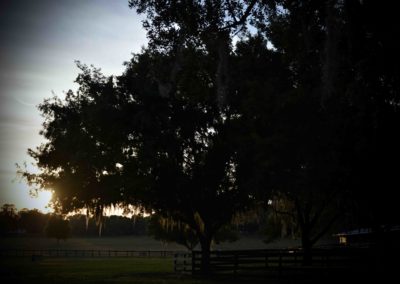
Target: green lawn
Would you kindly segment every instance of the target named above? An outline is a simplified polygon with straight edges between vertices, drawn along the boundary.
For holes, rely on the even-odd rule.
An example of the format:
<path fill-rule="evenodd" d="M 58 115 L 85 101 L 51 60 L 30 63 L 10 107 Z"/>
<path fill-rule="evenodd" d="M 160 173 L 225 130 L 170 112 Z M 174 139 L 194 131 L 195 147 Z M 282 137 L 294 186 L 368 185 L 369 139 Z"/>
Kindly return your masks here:
<path fill-rule="evenodd" d="M 75 257 L 63 258 L 54 258 L 46 257 L 34 262 L 28 257 L 2 257 L 0 261 L 0 283 L 38 283 L 42 284 L 51 283 L 66 283 L 70 284 L 79 283 L 181 283 L 211 284 L 216 283 L 257 283 L 252 279 L 246 279 L 234 277 L 208 280 L 192 278 L 191 276 L 174 274 L 173 258 L 126 258 L 122 257 L 84 258 Z M 184 247 L 174 244 L 165 245 L 147 236 L 133 236 L 129 237 L 73 238 L 57 243 L 55 239 L 22 237 L 14 238 L 0 238 L 0 249 L 29 249 L 92 250 L 158 250 L 185 251 Z M 249 249 L 273 247 L 286 247 L 292 245 L 293 240 L 286 240 L 266 245 L 260 237 L 244 237 L 233 243 L 226 243 L 214 246 L 214 249 Z M 285 281 L 275 279 L 268 279 L 268 284 L 283 283 Z M 260 283 L 266 283 L 265 279 Z"/>
<path fill-rule="evenodd" d="M 125 236 L 123 237 L 107 237 L 75 238 L 71 238 L 66 241 L 61 241 L 58 245 L 56 240 L 42 237 L 7 237 L 0 238 L 0 249 L 48 249 L 99 250 L 157 250 L 180 251 L 186 251 L 185 247 L 174 243 L 164 244 L 148 236 Z M 252 249 L 275 248 L 299 246 L 299 240 L 282 240 L 269 244 L 265 244 L 262 237 L 254 236 L 242 236 L 238 241 L 230 243 L 229 242 L 213 245 L 214 249 L 228 250 L 243 249 Z"/>
<path fill-rule="evenodd" d="M 44 258 L 38 261 L 32 262 L 31 258 L 12 258 L 0 260 L 1 268 L 0 267 L 1 275 L 2 283 L 47 283 L 149 283 L 174 283 L 175 279 L 173 272 L 173 260 L 169 259 L 147 258 L 148 259 L 132 258 L 85 258 L 81 259 L 77 258 Z M 165 281 L 170 279 L 172 282 Z"/>
<path fill-rule="evenodd" d="M 5 249 L 9 248 L 14 249 L 62 249 L 85 250 L 164 250 L 181 251 L 186 249 L 182 246 L 170 243 L 166 245 L 159 241 L 157 241 L 150 237 L 144 236 L 130 236 L 126 237 L 107 237 L 75 238 L 71 238 L 64 241 L 61 240 L 58 244 L 55 239 L 50 239 L 43 237 L 14 237 L 0 238 L 0 249 Z"/>
<path fill-rule="evenodd" d="M 95 283 L 160 283 L 171 284 L 175 283 L 184 284 L 194 283 L 201 284 L 227 283 L 238 282 L 238 279 L 197 279 L 187 275 L 181 275 L 173 273 L 173 260 L 166 258 L 80 258 L 44 258 L 38 261 L 32 262 L 31 258 L 9 258 L 0 260 L 0 283 L 39 283 L 43 284 L 52 283 L 66 283 L 70 284 Z M 243 281 L 247 283 L 254 283 L 254 281 L 249 282 Z M 276 283 L 269 281 L 269 283 Z"/>

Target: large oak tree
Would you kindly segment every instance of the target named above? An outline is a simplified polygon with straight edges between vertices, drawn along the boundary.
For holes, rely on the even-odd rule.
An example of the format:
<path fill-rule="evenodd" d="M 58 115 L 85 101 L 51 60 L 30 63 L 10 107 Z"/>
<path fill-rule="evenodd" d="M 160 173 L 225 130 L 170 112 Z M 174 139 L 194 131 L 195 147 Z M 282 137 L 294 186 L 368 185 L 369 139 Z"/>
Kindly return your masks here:
<path fill-rule="evenodd" d="M 398 55 L 391 46 L 396 45 L 386 33 L 391 21 L 369 21 L 376 10 L 376 19 L 384 19 L 382 7 L 369 1 L 292 1 L 286 0 L 264 1 L 154 1 L 132 0 L 129 5 L 148 17 L 143 26 L 148 30 L 149 46 L 126 63 L 124 75 L 105 78 L 99 70 L 80 65 L 82 71 L 77 80 L 80 86 L 76 93 L 68 92 L 65 101 L 55 99 L 46 101 L 39 107 L 46 118 L 42 133 L 48 141 L 29 153 L 37 162 L 41 170 L 39 174 L 24 173 L 29 182 L 54 191 L 53 205 L 65 212 L 88 207 L 97 216 L 100 224 L 103 209 L 113 204 L 132 204 L 189 226 L 198 235 L 203 253 L 203 269 L 207 270 L 210 244 L 217 231 L 237 213 L 248 209 L 256 199 L 267 202 L 271 192 L 293 205 L 290 213 L 300 226 L 303 246 L 308 253 L 312 246 L 339 216 L 349 199 L 362 206 L 371 206 L 377 210 L 360 210 L 375 216 L 365 224 L 379 224 L 392 216 L 391 206 L 376 206 L 373 191 L 381 186 L 388 188 L 396 168 L 390 167 L 385 158 L 395 161 L 399 154 L 394 132 L 398 123 L 398 89 L 399 75 L 395 63 Z M 391 192 L 387 190 L 380 201 L 386 201 Z M 237 34 L 244 37 L 234 44 Z M 247 33 L 250 23 L 252 35 Z"/>

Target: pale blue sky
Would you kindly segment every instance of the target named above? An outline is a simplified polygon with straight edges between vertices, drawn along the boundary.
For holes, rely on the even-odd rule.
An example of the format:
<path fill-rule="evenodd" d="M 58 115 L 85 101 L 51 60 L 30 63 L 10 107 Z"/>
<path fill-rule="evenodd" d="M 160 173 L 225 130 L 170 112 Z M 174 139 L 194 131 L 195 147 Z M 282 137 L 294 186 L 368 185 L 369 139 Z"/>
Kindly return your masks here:
<path fill-rule="evenodd" d="M 16 177 L 15 163 L 32 162 L 26 154 L 27 148 L 36 148 L 43 140 L 38 134 L 43 120 L 36 106 L 46 98 L 51 97 L 53 92 L 62 98 L 68 89 L 75 90 L 77 86 L 73 83 L 78 73 L 74 61 L 79 60 L 83 63 L 101 68 L 106 75 L 117 75 L 123 71 L 123 62 L 129 60 L 132 52 L 139 52 L 141 47 L 147 42 L 144 30 L 141 25 L 141 18 L 127 6 L 129 0 L 0 0 L 0 162 L 0 206 L 5 203 L 14 203 L 18 209 L 26 207 L 44 209 L 46 197 L 42 193 L 42 198 L 34 199 L 29 196 L 27 185 L 14 181 Z"/>

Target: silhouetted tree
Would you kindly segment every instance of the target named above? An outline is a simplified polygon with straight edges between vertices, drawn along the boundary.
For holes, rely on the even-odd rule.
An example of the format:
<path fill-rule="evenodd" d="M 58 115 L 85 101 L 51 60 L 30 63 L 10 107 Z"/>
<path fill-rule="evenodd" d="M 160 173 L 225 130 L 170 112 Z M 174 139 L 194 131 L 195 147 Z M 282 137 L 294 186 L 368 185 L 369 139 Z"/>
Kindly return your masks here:
<path fill-rule="evenodd" d="M 196 247 L 199 242 L 198 238 L 194 230 L 186 225 L 174 222 L 167 218 L 161 218 L 156 215 L 152 215 L 149 224 L 148 231 L 149 235 L 153 236 L 156 240 L 160 240 L 164 243 L 169 243 L 174 242 L 181 245 L 185 246 L 188 250 L 192 250 Z"/>
<path fill-rule="evenodd" d="M 153 236 L 156 240 L 160 240 L 167 243 L 174 242 L 181 245 L 185 246 L 188 250 L 192 250 L 199 244 L 199 240 L 197 235 L 195 231 L 186 224 L 177 222 L 168 218 L 163 218 L 156 215 L 152 215 L 149 224 L 149 234 Z M 238 240 L 238 235 L 229 225 L 225 225 L 220 228 L 214 236 L 212 242 L 219 244 L 219 243 L 228 241 L 229 242 L 233 242 Z"/>
<path fill-rule="evenodd" d="M 231 100 L 236 90 L 231 87 L 230 60 L 232 53 L 232 39 L 235 34 L 244 33 L 247 29 L 247 25 L 258 1 L 177 1 L 159 3 L 139 0 L 132 0 L 129 5 L 140 13 L 146 13 L 147 18 L 144 25 L 148 32 L 150 57 L 160 57 L 153 61 L 149 85 L 156 89 L 161 103 L 171 107 L 157 110 L 146 117 L 157 117 L 157 121 L 164 121 L 168 129 L 150 153 L 157 153 L 158 167 L 155 180 L 161 182 L 157 192 L 168 192 L 166 188 L 175 188 L 163 197 L 163 202 L 170 197 L 174 198 L 167 207 L 168 214 L 174 219 L 183 221 L 196 231 L 202 248 L 202 272 L 208 272 L 209 254 L 211 240 L 221 226 L 229 221 L 237 211 L 246 209 L 248 202 L 252 197 L 241 189 L 237 180 L 237 168 L 240 155 L 237 150 L 242 141 L 234 132 L 242 127 L 240 113 Z M 162 144 L 181 146 L 176 148 L 162 146 Z M 153 133 L 149 141 L 156 141 Z M 179 191 L 179 198 L 174 196 Z M 190 196 L 189 200 L 183 196 Z"/>
<path fill-rule="evenodd" d="M 353 147 L 349 149 L 348 162 L 352 169 L 352 174 L 349 182 L 353 188 L 352 193 L 353 205 L 351 214 L 352 218 L 358 218 L 357 222 L 359 226 L 371 227 L 375 230 L 380 231 L 383 224 L 392 225 L 398 223 L 395 210 L 397 204 L 394 197 L 399 183 L 397 176 L 398 167 L 396 165 L 400 157 L 399 138 L 396 132 L 399 126 L 400 116 L 399 112 L 400 74 L 397 64 L 400 55 L 398 51 L 400 47 L 399 42 L 394 39 L 400 36 L 400 29 L 396 24 L 397 14 L 392 2 L 385 5 L 372 1 L 348 1 L 344 3 L 346 23 L 345 27 L 346 37 L 348 43 L 346 53 L 346 89 L 351 101 L 353 128 L 348 133 L 347 139 L 353 141 Z"/>
<path fill-rule="evenodd" d="M 16 208 L 14 204 L 3 204 L 1 208 L 0 215 L 0 234 L 6 234 L 17 230 L 18 226 L 18 216 Z"/>
<path fill-rule="evenodd" d="M 143 235 L 147 235 L 147 229 L 148 217 L 134 216 L 130 218 L 123 216 L 112 215 L 110 216 L 104 216 L 103 222 L 104 224 L 102 232 L 102 236 L 122 236 Z M 88 226 L 86 226 L 86 216 L 81 214 L 74 214 L 76 215 L 69 216 L 68 219 L 70 223 L 71 231 L 71 236 L 95 236 L 99 234 L 96 230 L 96 222 L 94 218 L 89 218 L 88 222 Z"/>
<path fill-rule="evenodd" d="M 104 235 L 110 236 L 131 235 L 145 235 L 147 230 L 147 221 L 145 218 L 138 216 L 130 218 L 123 216 L 117 216 L 113 215 L 105 217 L 104 224 L 105 225 L 104 230 Z"/>
<path fill-rule="evenodd" d="M 105 78 L 98 69 L 91 69 L 77 62 L 78 66 L 82 72 L 75 81 L 81 86 L 75 95 L 71 90 L 67 94 L 64 102 L 57 98 L 47 99 L 39 107 L 45 118 L 44 128 L 40 133 L 49 141 L 39 146 L 36 150 L 29 149 L 28 153 L 36 160 L 39 168 L 46 169 L 39 174 L 31 174 L 26 171 L 20 171 L 30 185 L 37 185 L 43 189 L 54 189 L 52 205 L 56 211 L 63 214 L 81 209 L 86 209 L 88 217 L 94 217 L 98 226 L 100 236 L 102 228 L 104 208 L 118 203 L 125 200 L 121 195 L 120 189 L 119 170 L 117 162 L 121 154 L 122 145 L 118 145 L 119 138 L 126 133 L 121 126 L 114 125 L 115 121 L 121 122 L 121 115 L 114 108 L 118 104 L 120 99 L 113 82 L 113 77 Z"/>
<path fill-rule="evenodd" d="M 71 229 L 71 236 L 75 237 L 90 236 L 98 236 L 98 231 L 96 227 L 96 223 L 94 218 L 91 218 L 87 219 L 87 216 L 82 214 L 75 214 L 73 215 L 68 217 Z"/>
<path fill-rule="evenodd" d="M 197 234 L 203 251 L 204 269 L 207 270 L 211 241 L 219 228 L 230 221 L 235 213 L 246 209 L 254 198 L 239 188 L 236 179 L 236 169 L 238 162 L 237 144 L 241 143 L 234 132 L 241 127 L 240 117 L 235 107 L 231 106 L 228 98 L 231 92 L 228 81 L 228 57 L 232 54 L 231 38 L 234 33 L 246 28 L 247 19 L 256 1 L 238 2 L 230 8 L 226 5 L 197 3 L 181 12 L 182 4 L 178 7 L 142 1 L 131 4 L 140 6 L 141 11 L 155 11 L 148 14 L 152 24 L 148 27 L 150 42 L 149 48 L 133 58 L 127 65 L 124 75 L 117 78 L 106 78 L 97 70 L 80 65 L 82 72 L 76 80 L 80 87 L 77 94 L 68 91 L 65 102 L 56 99 L 45 101 L 40 107 L 46 119 L 42 133 L 49 142 L 29 152 L 43 171 L 38 175 L 24 174 L 29 181 L 42 187 L 55 189 L 53 205 L 64 212 L 89 207 L 101 225 L 102 211 L 105 206 L 122 203 L 142 206 L 184 223 L 191 227 Z M 165 25 L 169 20 L 161 15 L 165 12 L 174 18 L 173 22 L 182 28 L 187 27 L 188 21 L 196 20 L 197 27 L 178 31 Z M 229 21 L 224 15 L 223 11 L 230 11 Z M 169 32 L 161 31 L 165 27 Z M 160 28 L 160 33 L 154 34 Z"/>
<path fill-rule="evenodd" d="M 275 203 L 285 199 L 290 208 L 280 212 L 291 217 L 299 227 L 306 258 L 304 263 L 310 263 L 310 248 L 329 228 L 340 217 L 344 218 L 346 212 L 353 211 L 353 217 L 368 213 L 376 220 L 370 223 L 394 222 L 393 205 L 383 208 L 377 203 L 388 205 L 393 198 L 383 201 L 393 194 L 388 190 L 376 197 L 376 189 L 389 188 L 387 182 L 395 183 L 393 169 L 388 162 L 398 158 L 399 150 L 394 144 L 399 140 L 394 134 L 398 121 L 398 86 L 399 74 L 393 63 L 399 55 L 392 49 L 399 44 L 391 42 L 399 32 L 399 28 L 391 29 L 395 16 L 388 16 L 386 7 L 372 1 L 283 1 L 270 1 L 261 9 L 255 20 L 262 34 L 269 40 L 289 72 L 287 89 L 280 91 L 273 112 L 258 113 L 266 126 L 264 131 L 258 131 L 261 143 L 257 149 L 263 156 L 267 183 L 277 193 Z M 356 214 L 353 210 L 362 204 L 369 204 Z M 260 110 L 267 109 L 268 105 L 260 105 Z M 381 202 L 376 202 L 378 197 L 382 197 Z"/>
<path fill-rule="evenodd" d="M 164 218 L 188 226 L 199 240 L 203 252 L 202 270 L 208 272 L 211 241 L 220 229 L 238 213 L 247 210 L 256 203 L 276 205 L 280 200 L 290 205 L 284 209 L 275 207 L 276 211 L 291 217 L 300 229 L 306 264 L 310 263 L 312 246 L 348 208 L 360 208 L 355 214 L 367 224 L 379 224 L 385 221 L 396 223 L 390 182 L 398 183 L 395 177 L 396 167 L 390 166 L 400 155 L 397 137 L 399 76 L 396 64 L 399 52 L 393 50 L 398 27 L 384 16 L 387 7 L 373 2 L 352 0 L 306 1 L 277 0 L 271 1 L 172 1 L 166 2 L 131 0 L 130 6 L 147 15 L 144 25 L 148 32 L 149 46 L 126 63 L 125 73 L 118 77 L 104 77 L 98 69 L 79 64 L 81 72 L 76 81 L 80 87 L 76 93 L 69 91 L 64 102 L 58 99 L 46 100 L 39 108 L 46 118 L 41 134 L 49 141 L 29 152 L 42 171 L 38 174 L 21 171 L 30 184 L 54 191 L 52 203 L 57 210 L 63 213 L 85 208 L 101 227 L 104 208 L 113 205 L 134 205 Z M 241 37 L 235 44 L 231 43 L 237 34 Z M 377 196 L 376 189 L 385 194 Z M 351 201 L 358 206 L 348 206 Z"/>
<path fill-rule="evenodd" d="M 267 188 L 273 189 L 274 194 L 264 201 L 272 200 L 272 206 L 282 202 L 289 205 L 284 209 L 275 207 L 276 211 L 290 218 L 299 229 L 305 254 L 304 263 L 310 264 L 312 247 L 329 229 L 343 211 L 344 200 L 349 188 L 344 180 L 348 177 L 348 169 L 345 162 L 345 155 L 347 120 L 346 114 L 347 106 L 344 98 L 343 87 L 340 82 L 343 57 L 339 57 L 341 45 L 344 40 L 338 31 L 342 28 L 336 21 L 342 23 L 339 19 L 342 13 L 342 6 L 334 1 L 269 1 L 261 9 L 255 20 L 261 34 L 270 41 L 282 70 L 286 72 L 286 81 L 282 87 L 282 79 L 265 78 L 275 95 L 270 96 L 269 101 L 259 100 L 260 105 L 257 110 L 258 122 L 265 127 L 257 129 L 258 144 L 256 150 L 260 167 L 264 172 L 264 178 Z"/>
<path fill-rule="evenodd" d="M 53 238 L 57 239 L 57 244 L 62 238 L 62 240 L 66 240 L 70 235 L 70 228 L 68 220 L 64 220 L 61 216 L 56 215 L 52 215 L 49 219 L 45 229 L 46 236 L 49 238 Z"/>
<path fill-rule="evenodd" d="M 31 209 L 31 210 L 24 208 L 26 209 L 23 209 L 18 212 L 19 218 L 18 225 L 19 229 L 21 229 L 25 230 L 27 234 L 36 235 L 43 235 L 44 233 L 44 229 L 48 221 L 49 215 L 43 213 L 36 209 Z"/>
<path fill-rule="evenodd" d="M 212 243 L 219 244 L 223 242 L 234 242 L 238 240 L 239 240 L 239 236 L 237 232 L 232 224 L 226 224 L 219 229 L 215 235 Z"/>

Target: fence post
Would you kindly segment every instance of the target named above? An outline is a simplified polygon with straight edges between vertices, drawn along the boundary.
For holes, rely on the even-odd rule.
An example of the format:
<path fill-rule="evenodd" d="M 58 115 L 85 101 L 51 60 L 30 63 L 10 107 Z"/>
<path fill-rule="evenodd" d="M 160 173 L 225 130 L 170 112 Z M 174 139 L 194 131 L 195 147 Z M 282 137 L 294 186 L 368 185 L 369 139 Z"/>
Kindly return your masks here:
<path fill-rule="evenodd" d="M 177 254 L 174 254 L 174 271 L 176 274 L 177 270 Z"/>
<path fill-rule="evenodd" d="M 192 275 L 196 274 L 195 273 L 195 251 L 192 251 L 192 264 L 191 262 L 192 266 L 191 264 L 192 268 Z"/>
<path fill-rule="evenodd" d="M 330 256 L 328 251 L 324 253 L 326 253 L 326 270 L 329 271 L 330 265 Z"/>
<path fill-rule="evenodd" d="M 237 250 L 234 254 L 234 272 L 235 276 L 237 274 L 238 264 L 238 253 Z"/>

